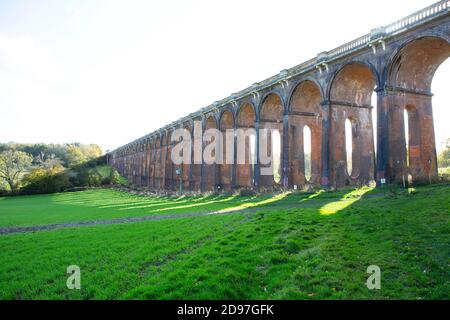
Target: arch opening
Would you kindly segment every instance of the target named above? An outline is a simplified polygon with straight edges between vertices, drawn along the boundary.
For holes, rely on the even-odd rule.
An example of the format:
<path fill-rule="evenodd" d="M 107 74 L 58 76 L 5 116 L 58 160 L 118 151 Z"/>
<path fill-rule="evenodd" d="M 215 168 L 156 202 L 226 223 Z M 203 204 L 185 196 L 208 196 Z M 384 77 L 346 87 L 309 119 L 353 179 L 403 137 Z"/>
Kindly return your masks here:
<path fill-rule="evenodd" d="M 408 43 L 397 53 L 388 69 L 388 84 L 392 91 L 393 103 L 399 107 L 398 111 L 404 113 L 400 115 L 390 114 L 390 132 L 396 137 L 395 132 L 403 123 L 405 130 L 401 132 L 397 139 L 390 144 L 390 153 L 393 160 L 402 158 L 401 150 L 405 150 L 404 159 L 398 166 L 393 168 L 393 177 L 395 181 L 401 180 L 401 176 L 405 176 L 404 172 L 408 172 L 410 183 L 426 182 L 430 183 L 438 178 L 438 161 L 437 150 L 442 149 L 442 144 L 439 140 L 449 134 L 444 132 L 448 132 L 447 125 L 440 125 L 441 130 L 437 130 L 437 124 L 442 119 L 448 119 L 449 115 L 447 109 L 434 108 L 432 104 L 441 99 L 446 99 L 442 104 L 447 102 L 450 97 L 444 93 L 448 91 L 448 76 L 450 68 L 444 63 L 450 55 L 450 44 L 445 39 L 435 36 L 426 36 L 414 40 Z M 434 92 L 430 89 L 435 90 L 435 76 L 440 74 L 439 70 L 446 70 L 446 76 L 439 87 L 446 88 Z M 433 93 L 441 93 L 442 97 L 433 97 Z"/>
<path fill-rule="evenodd" d="M 279 185 L 281 182 L 282 176 L 281 163 L 283 146 L 281 139 L 283 135 L 283 121 L 284 109 L 282 100 L 277 94 L 271 93 L 265 98 L 260 110 L 261 128 L 266 130 L 260 131 L 260 138 L 267 139 L 267 150 L 260 154 L 261 177 L 260 178 L 262 187 L 273 187 Z"/>
<path fill-rule="evenodd" d="M 374 180 L 375 174 L 374 118 L 374 111 L 372 107 L 376 98 L 374 94 L 378 76 L 375 70 L 365 63 L 353 62 L 346 65 L 338 71 L 331 85 L 330 91 L 331 111 L 332 115 L 331 126 L 331 140 L 334 146 L 332 153 L 333 162 L 331 166 L 332 178 L 336 187 L 351 185 L 367 184 Z"/>
<path fill-rule="evenodd" d="M 435 73 L 432 83 L 433 103 L 432 109 L 434 122 L 434 129 L 436 145 L 437 161 L 438 175 L 442 177 L 450 173 L 450 131 L 448 125 L 448 119 L 450 119 L 450 110 L 447 106 L 450 99 L 450 92 L 448 89 L 450 70 L 450 60 L 448 57 L 439 67 Z"/>
<path fill-rule="evenodd" d="M 351 121 L 348 117 L 345 121 L 345 141 L 346 161 L 346 168 L 348 176 L 352 176 L 353 174 L 353 137 L 352 130 L 353 130 Z"/>
<path fill-rule="evenodd" d="M 167 135 L 164 133 L 161 140 L 161 150 L 160 154 L 161 158 L 160 160 L 161 164 L 161 171 L 160 176 L 161 174 L 160 188 L 162 189 L 166 189 L 167 181 L 166 171 L 167 169 L 167 160 L 168 162 L 167 155 Z"/>
<path fill-rule="evenodd" d="M 279 131 L 277 130 L 273 130 L 272 133 L 271 137 L 272 145 L 271 143 L 272 152 L 273 174 L 273 179 L 275 183 L 279 184 L 281 181 L 281 136 Z"/>
<path fill-rule="evenodd" d="M 405 108 L 403 113 L 404 121 L 404 126 L 405 146 L 405 166 L 408 171 L 410 167 L 410 143 L 409 124 L 409 119 L 408 108 Z"/>
<path fill-rule="evenodd" d="M 155 142 L 154 162 L 154 173 L 153 180 L 154 180 L 153 184 L 154 188 L 159 189 L 160 187 L 160 180 L 161 176 L 160 172 L 161 166 L 161 159 L 160 155 L 161 149 L 161 139 L 158 135 L 158 137 Z"/>
<path fill-rule="evenodd" d="M 430 93 L 432 81 L 435 73 L 439 67 L 450 55 L 450 44 L 444 39 L 436 37 L 422 37 L 409 43 L 401 49 L 394 59 L 390 67 L 389 84 L 395 88 L 409 89 L 423 93 Z"/>
<path fill-rule="evenodd" d="M 253 133 L 251 133 L 250 136 L 250 154 L 251 164 L 250 162 L 251 168 L 251 184 L 254 185 L 255 181 L 255 172 L 256 156 L 256 135 Z"/>
<path fill-rule="evenodd" d="M 252 187 L 254 184 L 254 179 L 255 175 L 254 166 L 249 159 L 252 159 L 252 136 L 255 141 L 255 150 L 253 155 L 256 160 L 256 142 L 255 127 L 256 115 L 253 106 L 248 103 L 244 103 L 239 109 L 236 118 L 236 122 L 237 128 L 240 134 L 237 134 L 236 149 L 237 149 L 236 178 L 236 187 Z"/>
<path fill-rule="evenodd" d="M 312 167 L 311 150 L 312 140 L 311 129 L 306 124 L 303 129 L 303 142 L 304 164 L 304 171 L 305 179 L 308 183 L 311 180 L 312 176 Z"/>
<path fill-rule="evenodd" d="M 206 120 L 205 127 L 204 139 L 203 144 L 203 160 L 204 164 L 203 181 L 203 185 L 205 190 L 214 190 L 217 184 L 216 173 L 216 167 L 217 163 L 211 159 L 207 162 L 205 158 L 206 157 L 216 158 L 217 152 L 216 148 L 211 148 L 217 143 L 216 138 L 218 138 L 214 135 L 210 136 L 205 133 L 210 129 L 217 129 L 216 121 L 213 116 L 209 116 Z M 212 151 L 210 152 L 206 150 Z"/>
<path fill-rule="evenodd" d="M 220 120 L 220 128 L 222 136 L 221 144 L 220 149 L 221 154 L 218 156 L 220 162 L 219 167 L 220 174 L 219 175 L 220 180 L 219 183 L 219 187 L 227 190 L 231 189 L 232 181 L 232 163 L 234 163 L 234 134 L 233 130 L 234 124 L 233 114 L 228 110 L 222 113 Z"/>
<path fill-rule="evenodd" d="M 289 185 L 295 189 L 309 184 L 320 185 L 322 152 L 321 148 L 322 140 L 322 110 L 321 103 L 323 99 L 320 86 L 311 80 L 305 80 L 297 85 L 290 98 L 289 111 Z M 305 126 L 310 130 L 305 133 Z"/>

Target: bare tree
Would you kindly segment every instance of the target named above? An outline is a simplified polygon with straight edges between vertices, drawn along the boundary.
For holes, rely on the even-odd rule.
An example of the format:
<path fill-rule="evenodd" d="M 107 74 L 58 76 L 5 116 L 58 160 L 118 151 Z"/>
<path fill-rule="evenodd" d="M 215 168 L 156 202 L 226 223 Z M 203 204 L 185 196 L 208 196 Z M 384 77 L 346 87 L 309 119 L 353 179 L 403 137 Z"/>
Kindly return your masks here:
<path fill-rule="evenodd" d="M 35 158 L 34 160 L 36 164 L 40 167 L 42 167 L 48 169 L 58 166 L 62 165 L 62 161 L 54 154 L 53 153 L 49 154 L 44 153 L 46 152 L 41 151 Z"/>
<path fill-rule="evenodd" d="M 12 150 L 8 150 L 0 153 L 0 178 L 6 181 L 10 187 L 12 193 L 15 193 L 19 184 L 19 180 L 22 174 L 31 166 L 33 158 L 28 154 L 24 152 Z"/>

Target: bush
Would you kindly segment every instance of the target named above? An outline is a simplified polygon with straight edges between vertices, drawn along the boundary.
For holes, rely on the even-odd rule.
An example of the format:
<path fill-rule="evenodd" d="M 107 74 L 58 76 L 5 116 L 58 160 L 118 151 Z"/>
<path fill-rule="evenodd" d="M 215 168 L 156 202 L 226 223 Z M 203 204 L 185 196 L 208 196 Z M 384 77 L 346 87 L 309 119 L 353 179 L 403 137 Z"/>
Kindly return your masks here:
<path fill-rule="evenodd" d="M 440 181 L 441 181 L 445 182 L 450 181 L 450 167 L 445 167 L 447 168 L 439 168 L 439 177 Z"/>
<path fill-rule="evenodd" d="M 242 196 L 255 196 L 257 194 L 255 190 L 247 188 L 244 188 L 239 190 L 239 195 Z"/>
<path fill-rule="evenodd" d="M 35 193 L 52 193 L 59 192 L 63 191 L 71 186 L 68 175 L 62 166 L 55 166 L 51 168 L 38 168 L 31 170 L 31 172 L 24 176 L 23 180 L 23 184 L 22 193 L 30 194 Z"/>
<path fill-rule="evenodd" d="M 71 182 L 73 186 L 80 187 L 88 186 L 91 187 L 95 187 L 100 186 L 102 182 L 102 178 L 100 174 L 94 169 L 90 168 L 77 168 L 76 170 L 72 170 L 71 177 Z"/>
<path fill-rule="evenodd" d="M 110 185 L 111 183 L 111 178 L 109 177 L 103 177 L 101 181 L 101 184 L 104 185 Z"/>
<path fill-rule="evenodd" d="M 110 178 L 110 183 L 116 185 L 121 185 L 126 186 L 129 184 L 127 180 L 123 177 L 121 176 L 117 170 L 113 169 L 111 169 Z"/>

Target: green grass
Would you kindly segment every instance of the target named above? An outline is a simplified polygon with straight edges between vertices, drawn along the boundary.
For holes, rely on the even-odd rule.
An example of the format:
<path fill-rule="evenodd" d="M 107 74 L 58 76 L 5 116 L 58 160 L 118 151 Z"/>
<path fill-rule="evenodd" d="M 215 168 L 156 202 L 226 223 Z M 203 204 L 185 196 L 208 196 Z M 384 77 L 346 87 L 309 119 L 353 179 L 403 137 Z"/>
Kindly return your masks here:
<path fill-rule="evenodd" d="M 129 208 L 127 215 L 173 214 L 204 209 L 220 210 L 255 209 L 250 212 L 104 226 L 69 228 L 43 232 L 0 235 L 0 298 L 5 299 L 344 299 L 450 299 L 450 215 L 449 184 L 390 192 L 366 188 L 329 193 L 267 195 L 258 197 L 146 198 L 109 190 L 99 190 L 47 196 L 0 198 L 0 225 L 22 225 L 43 224 L 67 219 L 71 221 L 113 218 L 124 214 L 116 208 Z M 382 272 L 382 289 L 371 291 L 366 288 L 366 270 L 369 265 L 378 265 Z M 81 290 L 67 290 L 66 285 L 66 267 L 74 264 L 81 267 Z M 156 207 L 138 207 L 157 204 L 168 211 L 156 212 Z"/>
<path fill-rule="evenodd" d="M 145 197 L 108 189 L 102 189 L 68 193 L 64 193 L 45 195 L 10 197 L 0 198 L 0 227 L 15 226 L 24 226 L 81 221 L 145 216 L 164 215 L 194 212 L 206 212 L 240 207 L 243 202 L 262 201 L 272 196 L 263 196 L 247 198 L 233 196 L 229 197 L 223 196 L 197 197 L 193 198 L 183 197 L 174 198 L 160 197 Z"/>

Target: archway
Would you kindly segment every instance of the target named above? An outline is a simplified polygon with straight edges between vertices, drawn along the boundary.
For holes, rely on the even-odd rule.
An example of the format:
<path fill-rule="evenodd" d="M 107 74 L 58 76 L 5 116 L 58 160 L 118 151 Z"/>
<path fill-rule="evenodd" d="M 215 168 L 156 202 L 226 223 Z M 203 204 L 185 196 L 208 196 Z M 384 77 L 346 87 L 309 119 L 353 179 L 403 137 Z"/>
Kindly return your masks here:
<path fill-rule="evenodd" d="M 333 147 L 331 151 L 331 173 L 335 186 L 339 187 L 347 185 L 355 185 L 366 184 L 374 179 L 374 165 L 375 160 L 374 147 L 373 126 L 371 113 L 372 105 L 372 95 L 374 91 L 377 77 L 371 67 L 363 63 L 356 62 L 345 65 L 342 69 L 338 71 L 331 85 L 330 95 L 331 113 L 331 133 L 330 140 Z M 351 120 L 352 151 L 351 160 L 351 174 L 347 169 L 347 161 L 345 131 L 345 123 L 347 119 Z"/>
<path fill-rule="evenodd" d="M 155 165 L 155 181 L 154 186 L 157 190 L 161 188 L 161 182 L 162 178 L 161 171 L 161 138 L 158 136 L 157 140 L 156 138 L 155 149 L 154 163 Z"/>
<path fill-rule="evenodd" d="M 217 164 L 216 162 L 207 164 L 203 156 L 204 165 L 203 163 L 203 186 L 204 190 L 209 191 L 214 190 L 216 186 L 217 182 L 217 173 L 216 175 Z M 216 136 L 209 136 L 206 134 L 207 130 L 212 129 L 217 129 L 217 125 L 216 120 L 211 114 L 205 121 L 205 128 L 203 144 L 203 151 L 211 144 L 216 144 Z M 215 150 L 213 156 L 215 156 L 215 154 L 219 150 Z"/>
<path fill-rule="evenodd" d="M 450 70 L 450 59 L 446 59 L 438 68 L 433 78 L 431 90 L 434 95 L 433 98 L 433 114 L 435 134 L 436 148 L 438 160 L 438 165 L 439 175 L 450 172 L 450 129 L 448 125 L 448 119 L 450 119 L 450 110 L 448 106 L 450 99 L 450 92 L 448 89 Z"/>
<path fill-rule="evenodd" d="M 236 166 L 236 183 L 237 187 L 252 187 L 254 184 L 254 167 L 256 155 L 254 149 L 252 150 L 252 140 L 255 140 L 255 129 L 254 125 L 256 120 L 256 115 L 253 106 L 248 103 L 244 103 L 237 112 L 237 130 L 236 135 L 237 137 L 236 146 L 237 153 L 236 157 L 237 161 Z"/>
<path fill-rule="evenodd" d="M 191 183 L 190 178 L 190 169 L 191 167 L 190 158 L 185 162 L 183 161 L 181 168 L 181 174 L 183 185 L 183 189 L 186 190 L 190 190 Z M 191 143 L 192 143 L 192 127 L 190 123 L 186 123 L 184 126 L 184 129 L 186 132 L 190 137 Z M 191 150 L 183 150 L 187 152 L 192 152 L 192 144 L 191 145 Z"/>
<path fill-rule="evenodd" d="M 311 129 L 306 124 L 303 129 L 303 143 L 304 165 L 304 170 L 305 182 L 310 182 L 312 177 L 312 163 L 311 154 L 312 142 Z"/>
<path fill-rule="evenodd" d="M 431 85 L 435 74 L 440 65 L 450 56 L 450 44 L 444 39 L 437 37 L 427 36 L 412 41 L 403 46 L 395 56 L 388 68 L 387 82 L 390 93 L 389 126 L 388 130 L 389 142 L 389 165 L 390 181 L 395 182 L 405 181 L 405 176 L 410 175 L 413 183 L 430 182 L 438 178 L 438 170 L 433 115 Z M 404 113 L 406 109 L 408 114 L 409 136 L 405 137 L 405 126 Z"/>
<path fill-rule="evenodd" d="M 201 187 L 201 183 L 202 149 L 202 144 L 203 134 L 201 118 L 197 118 L 193 120 L 194 128 L 192 132 L 193 134 L 192 139 L 193 137 L 192 146 L 192 158 L 193 162 L 191 164 L 191 180 L 190 185 L 191 190 L 196 191 L 200 191 Z"/>
<path fill-rule="evenodd" d="M 315 82 L 307 80 L 302 82 L 296 87 L 291 96 L 289 110 L 289 137 L 290 147 L 289 158 L 290 172 L 289 186 L 294 186 L 301 187 L 307 184 L 320 185 L 321 167 L 322 122 L 321 115 L 321 108 L 320 104 L 322 100 L 321 88 Z M 305 128 L 307 127 L 310 135 L 309 139 L 305 139 Z M 307 161 L 309 157 L 310 168 L 307 168 Z M 304 151 L 307 149 L 311 151 L 309 155 Z M 308 170 L 310 175 L 309 180 L 306 176 Z"/>
<path fill-rule="evenodd" d="M 167 187 L 167 163 L 168 159 L 167 158 L 167 137 L 166 133 L 163 133 L 161 140 L 161 149 L 160 153 L 161 159 L 160 158 L 161 165 L 160 174 L 161 178 L 160 189 L 166 189 Z"/>
<path fill-rule="evenodd" d="M 168 138 L 167 161 L 167 184 L 166 188 L 169 190 L 174 190 L 176 185 L 175 165 L 173 161 L 172 160 L 172 150 L 175 142 L 174 142 L 172 138 L 173 136 L 173 129 L 171 129 L 168 134 Z"/>
<path fill-rule="evenodd" d="M 353 136 L 353 127 L 352 122 L 350 118 L 345 119 L 345 140 L 346 162 L 346 166 L 347 174 L 350 176 L 354 175 L 353 174 L 353 159 L 354 155 L 353 148 L 354 141 Z"/>
<path fill-rule="evenodd" d="M 232 167 L 234 160 L 234 134 L 233 130 L 234 126 L 234 120 L 233 115 L 228 109 L 222 113 L 219 124 L 222 137 L 221 155 L 220 155 L 219 159 L 221 159 L 221 164 L 219 164 L 219 184 L 222 189 L 226 190 L 230 190 L 232 185 Z"/>
<path fill-rule="evenodd" d="M 278 186 L 281 181 L 281 172 L 283 153 L 282 155 L 283 145 L 282 139 L 283 135 L 283 119 L 284 109 L 282 101 L 279 95 L 271 92 L 264 100 L 260 110 L 260 139 L 266 139 L 267 143 L 267 148 L 266 152 L 260 152 L 260 166 L 261 170 L 260 183 L 261 187 L 269 187 Z M 279 147 L 280 151 L 278 155 L 274 153 L 274 146 Z M 274 136 L 279 137 L 279 141 L 273 141 Z M 280 180 L 276 179 L 280 176 Z M 274 135 L 273 132 L 278 132 Z"/>

